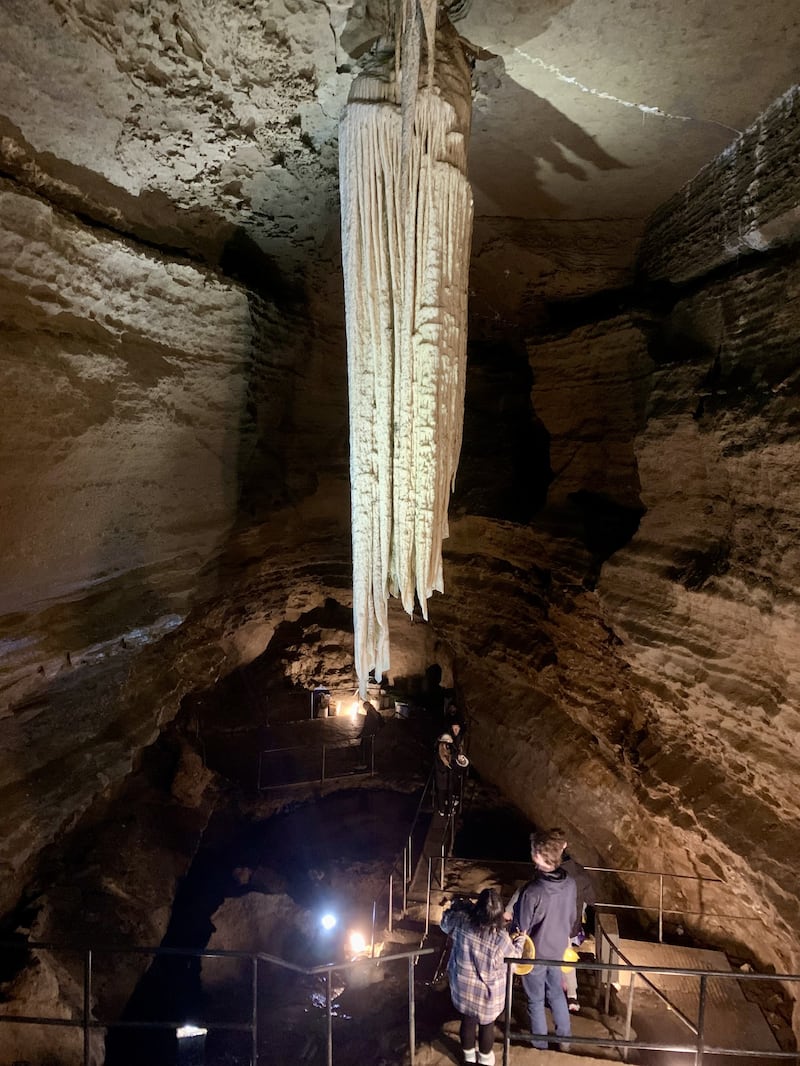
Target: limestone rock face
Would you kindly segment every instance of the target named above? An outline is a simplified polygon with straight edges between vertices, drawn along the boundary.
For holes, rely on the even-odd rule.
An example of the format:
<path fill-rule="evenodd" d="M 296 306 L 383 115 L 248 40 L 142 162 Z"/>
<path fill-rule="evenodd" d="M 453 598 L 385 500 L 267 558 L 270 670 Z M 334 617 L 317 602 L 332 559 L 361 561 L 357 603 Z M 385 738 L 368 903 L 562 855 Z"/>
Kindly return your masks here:
<path fill-rule="evenodd" d="M 299 246 L 325 240 L 336 183 L 335 146 L 330 144 L 337 118 L 339 94 L 346 93 L 350 78 L 337 74 L 328 11 L 315 3 L 260 4 L 246 12 L 234 2 L 118 4 L 102 0 L 51 5 L 44 0 L 3 5 L 0 74 L 4 88 L 2 147 L 7 172 L 71 210 L 79 208 L 100 222 L 176 249 L 202 249 L 207 258 L 222 258 L 246 215 L 269 254 L 293 255 Z M 301 220 L 299 227 L 285 224 L 289 215 Z"/>
<path fill-rule="evenodd" d="M 693 838 L 716 843 L 718 862 L 741 905 L 754 878 L 763 902 L 774 907 L 780 965 L 794 969 L 799 961 L 787 948 L 796 919 L 797 882 L 783 855 L 787 840 L 796 830 L 800 813 L 795 807 L 798 653 L 799 639 L 796 469 L 800 456 L 796 430 L 796 371 L 787 364 L 787 353 L 797 348 L 800 324 L 785 312 L 783 300 L 796 283 L 796 267 L 748 270 L 677 304 L 668 322 L 650 397 L 646 429 L 634 441 L 645 512 L 633 541 L 604 565 L 598 592 L 649 708 L 637 745 L 640 786 L 651 805 Z M 690 359 L 685 357 L 687 336 L 693 339 Z"/>
<path fill-rule="evenodd" d="M 649 226 L 640 251 L 640 263 L 647 277 L 682 282 L 752 252 L 795 243 L 800 231 L 800 213 L 796 198 L 795 146 L 800 115 L 800 89 L 795 84 L 778 99 L 710 166 L 705 167 L 687 186 L 681 200 L 671 199 L 657 210 Z"/>
<path fill-rule="evenodd" d="M 299 947 L 301 951 L 313 924 L 313 916 L 299 906 L 286 894 L 266 894 L 259 892 L 248 892 L 244 895 L 226 899 L 212 917 L 214 931 L 209 942 L 209 950 L 264 951 L 282 958 L 296 959 Z M 208 959 L 203 961 L 203 985 L 210 990 L 228 986 L 239 979 L 246 983 L 249 974 L 249 965 L 239 960 Z"/>
<path fill-rule="evenodd" d="M 234 521 L 242 440 L 231 433 L 231 426 L 244 421 L 251 345 L 256 335 L 246 296 L 241 287 L 223 283 L 187 264 L 179 264 L 79 226 L 47 204 L 7 190 L 0 196 L 0 216 L 6 252 L 2 268 L 4 397 L 15 417 L 4 421 L 1 456 L 4 472 L 2 614 L 16 616 L 12 639 L 26 638 L 18 623 L 33 604 L 53 606 L 91 587 L 97 624 L 92 625 L 92 609 L 64 618 L 62 633 L 50 628 L 50 654 L 61 659 L 101 641 L 108 633 L 101 614 L 112 598 L 119 625 L 126 608 L 130 630 L 170 615 L 179 622 L 198 573 Z M 29 636 L 28 661 L 43 657 Z"/>

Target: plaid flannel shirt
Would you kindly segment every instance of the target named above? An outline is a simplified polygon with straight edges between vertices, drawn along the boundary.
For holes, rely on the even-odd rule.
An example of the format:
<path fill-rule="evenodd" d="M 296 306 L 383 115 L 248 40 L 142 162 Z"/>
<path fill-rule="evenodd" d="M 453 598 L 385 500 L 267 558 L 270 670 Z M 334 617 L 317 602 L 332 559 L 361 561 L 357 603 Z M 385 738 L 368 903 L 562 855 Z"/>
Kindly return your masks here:
<path fill-rule="evenodd" d="M 453 1004 L 461 1014 L 478 1019 L 479 1024 L 486 1024 L 495 1020 L 505 1007 L 506 968 L 503 962 L 504 957 L 516 954 L 513 944 L 506 930 L 481 929 L 472 923 L 468 912 L 450 909 L 442 915 L 441 929 L 452 937 L 452 943 L 448 974 Z"/>

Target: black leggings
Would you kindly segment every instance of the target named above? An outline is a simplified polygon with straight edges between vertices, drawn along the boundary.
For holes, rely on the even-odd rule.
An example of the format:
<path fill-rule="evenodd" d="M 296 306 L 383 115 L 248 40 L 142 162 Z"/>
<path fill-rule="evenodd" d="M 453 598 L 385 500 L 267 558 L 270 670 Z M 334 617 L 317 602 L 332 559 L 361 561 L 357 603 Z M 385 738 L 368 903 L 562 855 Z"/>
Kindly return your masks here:
<path fill-rule="evenodd" d="M 477 1035 L 478 1049 L 484 1055 L 489 1053 L 493 1049 L 494 1035 L 494 1022 L 480 1024 L 476 1017 L 462 1016 L 460 1031 L 460 1042 L 463 1050 L 469 1050 L 475 1047 Z"/>

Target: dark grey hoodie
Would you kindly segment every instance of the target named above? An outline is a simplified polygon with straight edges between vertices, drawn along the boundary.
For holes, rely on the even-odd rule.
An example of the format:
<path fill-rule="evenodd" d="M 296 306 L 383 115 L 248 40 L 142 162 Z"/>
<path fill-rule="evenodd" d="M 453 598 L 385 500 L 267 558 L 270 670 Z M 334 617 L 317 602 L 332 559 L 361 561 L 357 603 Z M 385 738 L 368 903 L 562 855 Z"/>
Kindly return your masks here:
<path fill-rule="evenodd" d="M 537 871 L 536 875 L 521 892 L 514 909 L 513 924 L 529 934 L 534 944 L 537 957 L 561 960 L 569 943 L 571 931 L 576 913 L 576 883 L 560 865 L 554 872 Z"/>

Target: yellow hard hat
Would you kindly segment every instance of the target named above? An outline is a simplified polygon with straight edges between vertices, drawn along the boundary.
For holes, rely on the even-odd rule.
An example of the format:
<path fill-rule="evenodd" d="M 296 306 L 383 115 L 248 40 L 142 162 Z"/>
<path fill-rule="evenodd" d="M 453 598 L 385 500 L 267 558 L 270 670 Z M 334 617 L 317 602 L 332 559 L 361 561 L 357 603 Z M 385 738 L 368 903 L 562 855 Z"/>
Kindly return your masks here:
<path fill-rule="evenodd" d="M 573 947 L 568 946 L 565 951 L 563 957 L 563 961 L 573 963 L 579 961 L 579 956 Z M 569 972 L 574 968 L 571 966 L 562 966 L 561 968 L 562 972 L 567 973 Z"/>
<path fill-rule="evenodd" d="M 514 944 L 519 954 L 526 959 L 535 959 L 535 947 L 533 942 L 527 934 L 522 934 L 515 939 Z M 513 973 L 523 976 L 529 973 L 533 968 L 532 964 L 516 963 L 513 966 Z"/>

